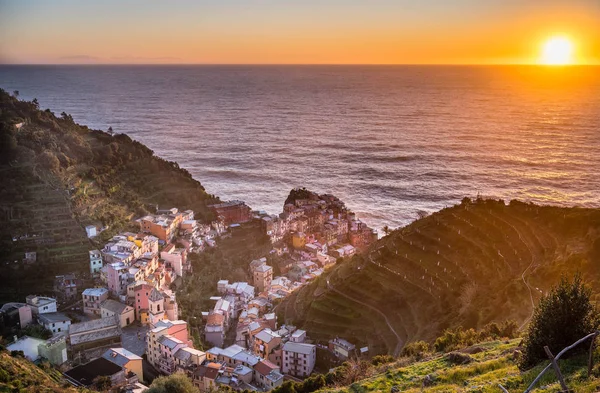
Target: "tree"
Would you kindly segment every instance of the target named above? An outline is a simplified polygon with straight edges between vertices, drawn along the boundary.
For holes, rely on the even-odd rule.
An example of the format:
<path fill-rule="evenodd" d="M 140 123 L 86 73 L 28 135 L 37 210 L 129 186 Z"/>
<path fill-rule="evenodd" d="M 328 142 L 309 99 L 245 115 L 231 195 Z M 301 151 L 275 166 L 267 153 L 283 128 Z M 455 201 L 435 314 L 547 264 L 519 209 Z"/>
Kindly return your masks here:
<path fill-rule="evenodd" d="M 13 92 L 13 96 L 16 98 L 18 98 L 19 94 L 19 90 L 14 90 Z"/>
<path fill-rule="evenodd" d="M 112 127 L 109 127 L 108 129 L 108 133 L 112 136 L 114 132 L 113 131 Z"/>
<path fill-rule="evenodd" d="M 34 98 L 31 103 L 34 105 L 35 109 L 39 109 L 39 103 L 37 99 L 38 98 Z"/>
<path fill-rule="evenodd" d="M 519 367 L 523 370 L 531 367 L 543 360 L 547 359 L 544 349 L 545 345 L 555 354 L 579 339 L 592 332 L 598 327 L 599 317 L 598 311 L 591 302 L 591 290 L 584 283 L 579 274 L 571 281 L 563 277 L 558 285 L 552 288 L 549 294 L 543 297 L 536 308 L 523 343 L 523 354 L 519 362 Z"/>
<path fill-rule="evenodd" d="M 386 236 L 390 234 L 391 232 L 391 228 L 390 230 L 389 225 L 388 227 L 387 225 L 383 227 L 383 232 L 384 232 Z"/>
<path fill-rule="evenodd" d="M 97 376 L 93 381 L 93 383 L 94 387 L 100 391 L 104 391 L 109 389 L 110 388 L 112 384 L 110 376 Z"/>
<path fill-rule="evenodd" d="M 145 393 L 199 393 L 198 389 L 194 386 L 189 378 L 185 374 L 181 373 L 177 373 L 167 376 L 161 376 L 154 380 L 149 388 Z"/>

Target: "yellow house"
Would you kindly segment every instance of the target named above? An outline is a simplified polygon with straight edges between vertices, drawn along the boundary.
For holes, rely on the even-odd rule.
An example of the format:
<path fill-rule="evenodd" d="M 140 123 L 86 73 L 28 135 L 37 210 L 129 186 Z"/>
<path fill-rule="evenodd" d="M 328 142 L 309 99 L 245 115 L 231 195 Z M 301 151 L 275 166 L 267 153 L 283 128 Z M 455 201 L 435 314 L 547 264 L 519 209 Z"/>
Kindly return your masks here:
<path fill-rule="evenodd" d="M 139 356 L 123 348 L 110 348 L 104 353 L 102 357 L 119 366 L 124 368 L 127 372 L 131 372 L 137 375 L 139 381 L 143 381 L 142 358 Z"/>

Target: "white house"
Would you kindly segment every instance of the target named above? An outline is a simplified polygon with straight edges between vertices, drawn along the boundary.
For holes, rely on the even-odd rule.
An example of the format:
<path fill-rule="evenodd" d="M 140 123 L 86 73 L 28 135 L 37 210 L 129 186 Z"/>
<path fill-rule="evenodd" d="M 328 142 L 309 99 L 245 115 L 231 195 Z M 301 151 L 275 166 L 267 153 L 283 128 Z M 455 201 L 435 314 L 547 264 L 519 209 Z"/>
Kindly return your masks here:
<path fill-rule="evenodd" d="M 316 360 L 316 346 L 311 344 L 299 343 L 289 341 L 284 344 L 282 354 L 282 373 L 298 377 L 305 377 L 310 375 L 314 368 Z"/>
<path fill-rule="evenodd" d="M 56 299 L 47 297 L 32 295 L 26 296 L 26 302 L 30 307 L 34 315 L 46 313 L 53 313 L 57 312 L 57 304 Z"/>
<path fill-rule="evenodd" d="M 90 252 L 89 250 L 90 264 L 90 272 L 92 276 L 95 276 L 99 274 L 103 266 L 102 253 L 98 250 L 91 250 Z"/>
<path fill-rule="evenodd" d="M 45 340 L 35 338 L 27 336 L 23 336 L 23 337 L 14 342 L 6 347 L 9 351 L 23 351 L 25 357 L 30 361 L 38 360 L 39 356 L 38 345 L 45 343 Z"/>
<path fill-rule="evenodd" d="M 104 288 L 88 288 L 83 291 L 82 295 L 83 303 L 83 313 L 90 315 L 100 315 L 101 311 L 100 307 L 102 303 L 108 298 L 109 293 L 108 289 Z"/>
<path fill-rule="evenodd" d="M 85 228 L 88 238 L 91 238 L 96 236 L 97 234 L 97 230 L 96 226 L 92 225 L 89 225 L 85 227 Z"/>
<path fill-rule="evenodd" d="M 54 334 L 60 333 L 64 333 L 68 332 L 69 327 L 71 324 L 71 319 L 65 315 L 61 313 L 57 312 L 51 313 L 46 313 L 38 315 L 38 322 Z"/>

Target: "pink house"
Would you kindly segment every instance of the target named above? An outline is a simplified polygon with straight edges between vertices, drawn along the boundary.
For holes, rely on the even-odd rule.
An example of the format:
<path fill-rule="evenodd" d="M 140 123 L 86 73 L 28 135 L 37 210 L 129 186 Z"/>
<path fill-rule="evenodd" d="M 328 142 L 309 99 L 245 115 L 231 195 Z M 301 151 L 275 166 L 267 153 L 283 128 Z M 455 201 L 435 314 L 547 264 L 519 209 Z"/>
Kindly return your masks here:
<path fill-rule="evenodd" d="M 117 295 L 124 294 L 126 290 L 128 282 L 128 278 L 129 268 L 125 264 L 121 262 L 116 262 L 118 263 L 113 263 L 106 266 L 107 272 L 107 286 L 111 292 Z"/>
<path fill-rule="evenodd" d="M 144 283 L 139 285 L 134 288 L 134 299 L 135 305 L 136 319 L 143 323 L 147 323 L 148 316 L 147 312 L 149 308 L 149 303 L 148 299 L 150 294 L 154 288 L 148 284 Z M 145 318 L 142 317 L 145 316 Z"/>

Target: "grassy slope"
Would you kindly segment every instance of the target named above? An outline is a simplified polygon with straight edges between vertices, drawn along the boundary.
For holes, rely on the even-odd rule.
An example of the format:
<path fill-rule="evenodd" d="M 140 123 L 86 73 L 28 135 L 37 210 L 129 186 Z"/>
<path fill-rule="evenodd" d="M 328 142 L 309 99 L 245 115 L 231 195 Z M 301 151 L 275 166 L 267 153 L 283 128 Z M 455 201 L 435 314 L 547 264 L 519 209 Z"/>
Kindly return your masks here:
<path fill-rule="evenodd" d="M 0 369 L 6 373 L 1 373 L 3 377 L 0 381 L 0 392 L 25 392 L 56 393 L 61 392 L 72 393 L 89 391 L 85 389 L 77 389 L 70 386 L 62 377 L 61 373 L 47 365 L 43 369 L 23 358 L 15 357 L 11 357 L 7 351 L 0 351 Z"/>
<path fill-rule="evenodd" d="M 397 386 L 401 392 L 422 392 L 423 378 L 428 375 L 433 377 L 434 383 L 423 390 L 429 392 L 463 392 L 496 393 L 501 391 L 498 387 L 499 382 L 511 392 L 523 392 L 547 364 L 544 363 L 522 374 L 517 368 L 513 353 L 519 343 L 519 339 L 503 342 L 490 342 L 477 345 L 485 350 L 472 356 L 475 361 L 465 365 L 453 365 L 448 362 L 445 356 L 440 354 L 432 356 L 422 361 L 403 366 L 403 359 L 394 364 L 384 366 L 380 373 L 351 385 L 332 389 L 325 389 L 321 392 L 390 392 L 393 386 Z M 596 392 L 600 386 L 600 366 L 596 364 L 591 378 L 587 380 L 587 357 L 586 354 L 560 362 L 561 371 L 565 374 L 567 385 L 575 391 L 581 393 Z M 533 392 L 550 391 L 559 391 L 559 385 L 553 372 L 548 372 L 539 382 Z"/>
<path fill-rule="evenodd" d="M 284 317 L 308 330 L 312 338 L 323 339 L 339 336 L 370 346 L 372 353 L 392 352 L 397 340 L 378 313 L 342 295 L 363 301 L 385 313 L 394 328 L 404 341 L 435 339 L 443 329 L 454 326 L 480 327 L 492 321 L 516 320 L 520 324 L 526 322 L 540 294 L 536 287 L 545 291 L 564 273 L 582 272 L 586 281 L 591 283 L 596 297 L 600 292 L 599 267 L 591 262 L 599 256 L 600 210 L 533 206 L 520 203 L 506 205 L 491 201 L 457 206 L 443 210 L 396 231 L 377 242 L 368 253 L 336 266 L 329 273 L 287 300 L 278 310 Z M 342 294 L 327 289 L 326 279 Z"/>
<path fill-rule="evenodd" d="M 70 271 L 86 271 L 88 267 L 88 250 L 99 246 L 106 238 L 131 225 L 130 219 L 154 209 L 156 205 L 194 210 L 200 219 L 210 219 L 211 215 L 206 206 L 218 199 L 206 193 L 202 185 L 176 164 L 156 157 L 150 149 L 124 135 L 112 135 L 75 124 L 69 116 L 58 118 L 48 111 L 40 111 L 31 103 L 18 101 L 2 91 L 0 95 L 0 179 L 3 185 L 0 192 L 0 279 L 3 283 L 0 293 L 0 303 L 4 300 L 21 299 L 30 292 L 47 293 L 51 290 L 51 276 Z M 102 234 L 95 245 L 86 238 L 84 227 L 89 224 L 108 225 L 110 229 Z M 20 263 L 25 251 L 37 251 L 38 261 L 33 268 L 27 268 Z M 27 234 L 29 238 L 12 242 L 12 237 Z M 26 122 L 19 131 L 13 125 Z"/>

